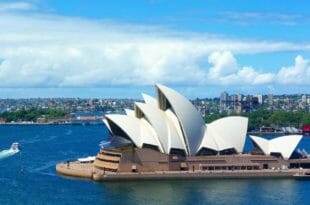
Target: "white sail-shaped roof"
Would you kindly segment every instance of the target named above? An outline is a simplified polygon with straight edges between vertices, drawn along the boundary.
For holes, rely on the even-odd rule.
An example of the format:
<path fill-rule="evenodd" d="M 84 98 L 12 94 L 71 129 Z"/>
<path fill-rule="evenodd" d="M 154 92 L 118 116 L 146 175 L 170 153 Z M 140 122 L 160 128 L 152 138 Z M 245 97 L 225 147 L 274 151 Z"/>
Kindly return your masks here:
<path fill-rule="evenodd" d="M 169 153 L 168 142 L 168 130 L 163 114 L 159 111 L 162 111 L 158 108 L 153 106 L 153 105 L 142 103 L 138 103 L 136 102 L 135 104 L 143 113 L 148 122 L 149 122 L 155 131 L 156 139 L 157 137 L 165 153 Z"/>
<path fill-rule="evenodd" d="M 107 119 L 104 118 L 103 121 L 104 125 L 105 124 L 109 131 L 110 132 L 112 133 L 111 127 L 110 126 L 107 120 Z"/>
<path fill-rule="evenodd" d="M 247 128 L 248 122 L 248 118 L 244 117 L 236 116 L 232 116 L 230 117 L 226 117 L 216 120 L 211 123 L 206 125 L 205 133 L 201 144 L 199 149 L 206 148 L 211 149 L 215 151 L 222 151 L 228 149 L 235 149 L 235 151 L 242 154 L 246 138 Z"/>
<path fill-rule="evenodd" d="M 205 128 L 205 124 L 200 114 L 192 104 L 192 103 L 183 96 L 174 90 L 160 84 L 156 84 L 160 109 L 165 110 L 171 106 L 171 109 L 175 114 L 180 124 L 182 131 L 182 135 L 186 144 L 187 152 L 191 155 L 195 155 L 197 152 L 201 143 L 204 133 Z"/>
<path fill-rule="evenodd" d="M 171 151 L 171 149 L 179 149 L 184 150 L 187 155 L 189 154 L 186 148 L 186 144 L 185 143 L 180 125 L 177 118 L 173 112 L 169 109 L 164 112 L 166 116 L 166 122 L 168 126 L 169 134 L 169 141 L 168 145 L 169 147 L 169 151 Z"/>
<path fill-rule="evenodd" d="M 140 148 L 145 144 L 147 144 L 155 146 L 162 152 L 164 152 L 161 145 L 157 139 L 156 133 L 155 132 L 150 124 L 144 119 L 140 119 L 133 117 L 125 115 L 113 114 L 109 115 L 106 115 L 106 118 L 111 121 L 119 127 L 122 131 L 126 133 L 126 134 L 136 146 Z M 113 129 L 112 132 L 113 134 Z"/>
<path fill-rule="evenodd" d="M 142 147 L 142 142 L 140 132 L 140 125 L 138 119 L 126 115 L 114 114 L 110 114 L 105 116 L 108 120 L 110 120 L 116 125 L 124 132 L 127 134 L 127 135 L 137 147 Z"/>
<path fill-rule="evenodd" d="M 183 150 L 187 153 L 185 144 L 182 138 L 182 132 L 180 131 L 180 127 L 176 118 L 172 112 L 172 115 L 168 113 L 168 114 L 163 111 L 159 109 L 157 101 L 152 97 L 143 93 L 143 96 L 145 103 L 135 103 L 136 106 L 141 110 L 156 132 L 158 138 L 166 154 L 170 152 L 172 148 Z M 177 124 L 174 123 L 175 120 Z"/>
<path fill-rule="evenodd" d="M 152 145 L 158 147 L 159 151 L 163 152 L 164 154 L 164 151 L 161 144 L 160 143 L 156 134 L 156 133 L 153 128 L 150 124 L 149 124 L 150 123 L 143 118 L 139 120 L 140 125 L 141 129 L 141 134 L 142 146 L 144 145 L 142 144 L 147 144 Z"/>
<path fill-rule="evenodd" d="M 134 110 L 130 109 L 125 109 L 126 116 L 127 115 L 133 117 L 135 116 L 135 114 Z"/>
<path fill-rule="evenodd" d="M 151 96 L 146 94 L 142 93 L 142 97 L 143 97 L 145 103 L 154 107 L 159 108 L 157 100 Z"/>
<path fill-rule="evenodd" d="M 264 154 L 269 155 L 272 153 L 280 153 L 284 159 L 289 159 L 296 148 L 298 144 L 302 138 L 302 135 L 290 135 L 278 137 L 270 140 L 262 138 L 263 137 L 253 136 L 251 135 L 250 137 L 253 141 L 264 153 Z"/>
<path fill-rule="evenodd" d="M 200 114 L 188 99 L 177 92 L 165 86 L 157 84 L 157 90 L 158 100 L 148 95 L 142 94 L 145 103 L 135 102 L 135 110 L 125 109 L 126 115 L 120 115 L 114 114 L 106 115 L 105 123 L 112 134 L 117 135 L 124 135 L 125 138 L 129 138 L 139 149 L 145 145 L 152 145 L 157 147 L 162 153 L 178 153 L 183 150 L 186 155 L 195 155 L 203 148 L 214 150 L 218 152 L 228 149 L 233 149 L 240 153 L 243 151 L 247 127 L 247 118 L 241 117 L 229 117 L 221 119 L 211 123 L 206 126 Z"/>

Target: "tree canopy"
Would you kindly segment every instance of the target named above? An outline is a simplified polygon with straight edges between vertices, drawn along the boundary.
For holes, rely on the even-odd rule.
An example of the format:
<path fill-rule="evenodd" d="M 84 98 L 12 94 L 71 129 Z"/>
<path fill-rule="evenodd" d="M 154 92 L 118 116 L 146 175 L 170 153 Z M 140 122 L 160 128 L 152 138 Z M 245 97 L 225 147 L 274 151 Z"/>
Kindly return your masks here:
<path fill-rule="evenodd" d="M 14 122 L 21 121 L 36 121 L 38 117 L 39 118 L 41 117 L 49 119 L 63 117 L 67 114 L 69 114 L 65 111 L 60 109 L 41 109 L 33 108 L 26 110 L 27 109 L 23 109 L 12 112 L 7 111 L 0 114 L 0 117 L 5 119 L 6 122 L 16 121 Z"/>
<path fill-rule="evenodd" d="M 296 112 L 289 111 L 285 111 L 281 110 L 271 111 L 261 108 L 256 111 L 255 111 L 248 113 L 243 113 L 217 114 L 219 113 L 215 114 L 208 115 L 204 118 L 206 123 L 209 123 L 213 121 L 222 117 L 229 116 L 245 116 L 249 118 L 249 126 L 248 124 L 249 130 L 251 130 L 256 129 L 263 126 L 268 127 L 272 127 L 276 128 L 280 127 L 289 126 L 299 127 L 302 125 L 309 125 L 310 123 L 310 113 L 301 111 L 294 111 Z"/>

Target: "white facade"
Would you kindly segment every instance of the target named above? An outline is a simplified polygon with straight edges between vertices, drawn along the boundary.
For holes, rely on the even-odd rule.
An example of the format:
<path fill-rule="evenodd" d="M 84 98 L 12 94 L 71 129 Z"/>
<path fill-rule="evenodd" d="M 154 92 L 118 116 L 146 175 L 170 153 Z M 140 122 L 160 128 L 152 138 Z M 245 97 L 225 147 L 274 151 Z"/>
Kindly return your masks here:
<path fill-rule="evenodd" d="M 142 145 L 142 140 L 140 134 L 140 129 L 138 121 L 139 120 L 126 115 L 112 114 L 108 114 L 110 115 L 105 115 L 105 117 L 107 120 L 103 122 L 106 122 L 112 131 L 113 135 L 114 134 L 112 128 L 112 124 L 110 124 L 109 120 L 113 122 L 116 125 L 124 132 L 127 134 L 127 135 L 131 140 L 137 147 L 141 147 Z"/>
<path fill-rule="evenodd" d="M 187 150 L 190 155 L 194 155 L 198 152 L 199 146 L 203 137 L 205 129 L 205 124 L 200 114 L 190 101 L 180 94 L 174 90 L 162 85 L 158 84 L 156 85 L 157 89 L 158 96 L 160 99 L 160 95 L 163 95 L 170 104 L 172 108 L 166 108 L 160 105 L 163 101 L 159 99 L 159 105 L 162 110 L 171 109 L 176 116 L 180 124 L 183 135 L 184 140 L 186 144 Z"/>
<path fill-rule="evenodd" d="M 162 147 L 157 137 L 156 138 L 156 133 L 153 129 L 151 125 L 144 119 L 140 119 L 126 115 L 110 114 L 111 115 L 106 115 L 107 121 L 106 121 L 109 125 L 109 126 L 113 134 L 113 130 L 111 129 L 111 125 L 109 124 L 109 120 L 113 122 L 120 129 L 124 132 L 126 133 L 127 137 L 129 137 L 136 147 L 142 148 L 144 144 L 147 144 L 152 145 L 156 147 L 162 152 L 164 152 Z"/>
<path fill-rule="evenodd" d="M 125 109 L 126 116 L 127 115 L 133 117 L 135 116 L 134 110 L 129 109 Z"/>
<path fill-rule="evenodd" d="M 245 143 L 247 130 L 248 118 L 244 117 L 236 116 L 228 117 L 219 119 L 211 123 L 206 125 L 206 130 L 201 144 L 198 150 L 205 148 L 213 150 L 218 152 L 229 149 L 234 149 L 238 153 L 242 153 Z"/>
<path fill-rule="evenodd" d="M 177 149 L 184 150 L 185 153 L 187 153 L 186 147 L 183 141 L 182 133 L 177 119 L 175 115 L 169 111 L 165 112 L 158 108 L 156 99 L 143 93 L 143 97 L 146 103 L 135 103 L 136 108 L 140 109 L 143 114 L 145 119 L 151 124 L 155 131 L 158 139 L 165 153 L 170 153 L 171 149 Z"/>
<path fill-rule="evenodd" d="M 280 153 L 284 159 L 289 159 L 296 148 L 298 144 L 302 138 L 302 135 L 286 135 L 288 136 L 283 136 L 279 137 L 269 140 L 261 137 L 255 136 L 250 136 L 250 137 L 253 141 L 264 153 L 264 154 L 269 155 L 272 153 Z"/>
<path fill-rule="evenodd" d="M 169 138 L 168 144 L 170 152 L 171 150 L 172 149 L 177 149 L 184 150 L 187 155 L 189 154 L 186 145 L 181 127 L 177 118 L 173 112 L 169 109 L 165 111 L 166 119 L 167 124 L 169 128 Z"/>
<path fill-rule="evenodd" d="M 168 140 L 166 136 L 168 136 L 168 130 L 167 126 L 165 122 L 165 119 L 163 115 L 158 108 L 153 106 L 152 104 L 138 103 L 136 101 L 135 106 L 137 107 L 142 111 L 145 119 L 147 119 L 147 120 L 153 128 L 155 132 L 156 137 L 163 148 L 163 149 L 165 153 L 169 153 L 168 144 Z"/>
<path fill-rule="evenodd" d="M 134 110 L 125 109 L 126 115 L 113 114 L 107 115 L 104 121 L 111 133 L 115 135 L 124 135 L 132 141 L 134 145 L 140 148 L 146 145 L 151 145 L 157 147 L 159 151 L 169 154 L 174 151 L 182 151 L 186 155 L 196 155 L 203 148 L 205 148 L 220 152 L 227 149 L 234 149 L 237 153 L 242 153 L 246 135 L 248 119 L 244 117 L 229 117 L 218 120 L 206 125 L 203 119 L 199 113 L 189 100 L 172 89 L 162 85 L 157 84 L 156 88 L 158 100 L 148 95 L 143 94 L 144 103 L 136 102 Z"/>

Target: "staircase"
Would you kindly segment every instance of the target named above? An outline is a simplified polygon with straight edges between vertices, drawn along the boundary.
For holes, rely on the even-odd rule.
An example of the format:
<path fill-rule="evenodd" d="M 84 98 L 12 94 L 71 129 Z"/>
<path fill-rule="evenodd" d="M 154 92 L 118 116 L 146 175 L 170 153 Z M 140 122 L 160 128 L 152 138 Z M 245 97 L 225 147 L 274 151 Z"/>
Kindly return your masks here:
<path fill-rule="evenodd" d="M 119 168 L 119 164 L 121 156 L 121 153 L 109 151 L 102 149 L 101 149 L 99 153 L 98 153 L 94 162 L 94 166 L 105 171 L 108 171 L 117 172 Z"/>

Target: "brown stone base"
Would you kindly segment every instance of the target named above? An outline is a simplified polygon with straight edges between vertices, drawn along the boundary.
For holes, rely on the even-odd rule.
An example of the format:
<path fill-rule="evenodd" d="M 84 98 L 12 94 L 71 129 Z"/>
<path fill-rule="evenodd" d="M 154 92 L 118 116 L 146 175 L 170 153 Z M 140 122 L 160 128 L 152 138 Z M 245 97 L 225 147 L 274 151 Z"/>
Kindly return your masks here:
<path fill-rule="evenodd" d="M 305 174 L 308 170 L 291 169 L 287 170 L 228 170 L 206 171 L 202 171 L 198 170 L 193 172 L 194 171 L 169 171 L 147 172 L 140 172 L 136 173 L 128 172 L 105 172 L 97 168 L 91 163 L 70 162 L 70 164 L 64 163 L 60 163 L 56 165 L 56 170 L 59 174 L 69 176 L 82 178 L 86 178 L 97 181 L 113 181 L 136 180 L 154 180 L 177 179 L 235 179 L 258 178 L 302 178 Z"/>
<path fill-rule="evenodd" d="M 100 174 L 102 171 L 93 166 L 93 163 L 87 163 L 73 162 L 68 163 L 60 163 L 56 165 L 56 170 L 59 174 L 63 175 L 68 176 L 83 178 L 93 179 L 95 174 Z"/>

